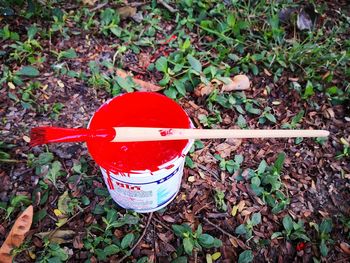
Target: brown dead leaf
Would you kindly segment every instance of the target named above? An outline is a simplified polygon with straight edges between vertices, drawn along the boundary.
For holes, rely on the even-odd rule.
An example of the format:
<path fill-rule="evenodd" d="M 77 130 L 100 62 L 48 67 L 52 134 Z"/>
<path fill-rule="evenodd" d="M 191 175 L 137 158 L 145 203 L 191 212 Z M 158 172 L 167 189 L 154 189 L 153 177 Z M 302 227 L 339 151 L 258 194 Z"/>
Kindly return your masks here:
<path fill-rule="evenodd" d="M 125 19 L 129 17 L 131 17 L 135 15 L 137 10 L 136 7 L 126 6 L 122 7 L 121 7 L 117 9 L 118 14 L 119 14 L 121 19 Z"/>
<path fill-rule="evenodd" d="M 210 94 L 214 91 L 215 87 L 214 86 L 210 84 L 211 85 L 205 85 L 204 83 L 201 83 L 195 88 L 194 92 L 195 96 L 199 97 L 204 96 L 206 96 Z"/>
<path fill-rule="evenodd" d="M 48 236 L 49 240 L 52 242 L 59 244 L 65 243 L 69 243 L 73 241 L 73 238 L 75 234 L 75 231 L 71 230 L 58 230 L 53 233 L 53 231 L 43 232 L 35 234 L 35 236 L 36 236 L 42 239 Z"/>
<path fill-rule="evenodd" d="M 340 245 L 341 250 L 345 253 L 345 254 L 350 255 L 350 245 L 344 242 L 341 242 Z"/>
<path fill-rule="evenodd" d="M 165 215 L 162 217 L 166 222 L 173 223 L 175 222 L 175 219 L 172 217 L 168 215 Z"/>
<path fill-rule="evenodd" d="M 132 78 L 133 82 L 141 87 L 139 90 L 142 91 L 156 92 L 165 88 L 142 80 L 134 78 L 130 75 L 124 71 L 119 69 L 116 70 L 117 75 L 123 78 L 125 78 L 129 76 Z"/>
<path fill-rule="evenodd" d="M 82 0 L 82 3 L 85 5 L 91 6 L 96 5 L 94 4 L 98 1 L 96 0 Z"/>
<path fill-rule="evenodd" d="M 263 69 L 265 70 L 263 70 L 266 75 L 270 77 L 271 76 L 273 75 L 265 68 Z"/>
<path fill-rule="evenodd" d="M 227 143 L 222 143 L 220 144 L 215 147 L 215 151 L 223 158 L 229 157 L 230 156 L 232 151 L 233 151 L 235 147 Z"/>
<path fill-rule="evenodd" d="M 236 76 L 232 78 L 232 82 L 223 85 L 221 91 L 227 91 L 242 90 L 246 90 L 250 88 L 250 83 L 249 78 L 245 75 L 236 75 Z"/>
<path fill-rule="evenodd" d="M 84 244 L 80 235 L 76 236 L 75 236 L 73 240 L 73 247 L 77 249 L 82 249 L 84 246 Z"/>
<path fill-rule="evenodd" d="M 18 217 L 14 224 L 5 241 L 2 245 L 0 249 L 0 259 L 2 263 L 11 263 L 13 258 L 11 254 L 11 250 L 15 248 L 20 246 L 23 242 L 25 238 L 25 236 L 30 229 L 32 223 L 33 217 L 33 206 L 29 206 L 28 208 L 24 210 L 22 214 Z"/>

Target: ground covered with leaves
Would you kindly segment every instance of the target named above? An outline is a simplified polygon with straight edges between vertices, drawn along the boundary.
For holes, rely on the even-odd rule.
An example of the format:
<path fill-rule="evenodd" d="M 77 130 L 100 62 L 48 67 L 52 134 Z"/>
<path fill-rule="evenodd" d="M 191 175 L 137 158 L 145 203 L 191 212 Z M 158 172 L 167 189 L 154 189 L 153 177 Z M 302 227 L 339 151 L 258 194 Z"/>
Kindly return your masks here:
<path fill-rule="evenodd" d="M 0 0 L 0 107 L 1 125 L 0 152 L 0 245 L 18 216 L 30 203 L 35 207 L 33 225 L 23 245 L 12 251 L 16 262 L 299 262 L 350 262 L 350 132 L 349 7 L 346 1 L 316 1 L 309 5 L 293 1 L 197 1 L 191 0 L 138 2 L 85 0 L 81 1 L 48 1 Z M 69 127 L 85 127 L 95 110 L 106 100 L 116 95 L 137 90 L 158 91 L 176 100 L 186 111 L 197 128 L 235 128 L 328 129 L 331 133 L 330 138 L 298 139 L 205 140 L 197 141 L 187 157 L 181 189 L 175 200 L 163 210 L 149 214 L 139 214 L 119 208 L 110 198 L 98 167 L 90 157 L 84 144 L 59 144 L 30 148 L 28 135 L 31 127 L 46 125 Z M 250 89 L 239 91 L 233 77 L 244 73 L 251 81 Z"/>

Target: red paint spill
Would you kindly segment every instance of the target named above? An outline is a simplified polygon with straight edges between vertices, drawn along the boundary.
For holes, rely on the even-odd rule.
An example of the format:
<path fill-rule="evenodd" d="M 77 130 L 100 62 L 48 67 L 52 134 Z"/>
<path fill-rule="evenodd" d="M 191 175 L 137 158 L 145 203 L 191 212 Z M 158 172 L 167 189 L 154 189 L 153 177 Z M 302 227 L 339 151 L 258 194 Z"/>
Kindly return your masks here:
<path fill-rule="evenodd" d="M 163 130 L 159 130 L 159 132 L 161 136 L 166 136 L 174 134 L 173 133 L 173 129 L 165 129 Z"/>
<path fill-rule="evenodd" d="M 147 92 L 136 92 L 129 93 L 116 97 L 108 103 L 104 104 L 94 115 L 90 123 L 90 128 L 127 127 L 155 127 L 174 128 L 190 128 L 190 123 L 188 117 L 182 108 L 174 101 L 164 96 L 157 93 Z M 145 170 L 156 171 L 160 165 L 164 164 L 181 155 L 182 151 L 188 142 L 188 140 L 180 140 L 178 141 L 136 142 L 116 143 L 101 141 L 88 141 L 87 144 L 89 151 L 95 161 L 103 168 L 114 173 L 124 172 L 125 173 L 136 170 Z"/>

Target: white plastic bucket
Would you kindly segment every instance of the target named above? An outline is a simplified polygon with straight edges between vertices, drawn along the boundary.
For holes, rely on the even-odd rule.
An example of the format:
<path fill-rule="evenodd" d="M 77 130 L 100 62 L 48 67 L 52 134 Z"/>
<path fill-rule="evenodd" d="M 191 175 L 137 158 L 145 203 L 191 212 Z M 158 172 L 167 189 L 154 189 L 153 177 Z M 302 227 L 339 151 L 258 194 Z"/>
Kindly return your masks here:
<path fill-rule="evenodd" d="M 108 171 L 101 167 L 102 174 L 111 196 L 114 201 L 123 208 L 132 210 L 141 213 L 146 213 L 156 211 L 166 206 L 176 197 L 181 185 L 185 160 L 185 156 L 193 144 L 193 140 L 190 140 L 184 150 L 182 155 L 159 168 L 159 170 L 154 172 L 142 171 L 135 173 L 113 173 Z"/>
<path fill-rule="evenodd" d="M 115 151 L 105 148 L 95 142 L 87 142 L 89 152 L 98 164 L 102 172 L 105 183 L 112 198 L 121 207 L 141 213 L 146 213 L 158 210 L 169 204 L 176 196 L 180 188 L 185 160 L 185 156 L 193 145 L 194 140 L 190 140 L 180 143 L 176 141 L 177 156 L 170 160 L 162 159 L 168 161 L 165 163 L 156 162 L 152 169 L 138 169 L 130 165 L 127 173 L 122 169 L 114 169 L 119 163 L 123 163 L 123 157 L 127 158 L 131 157 L 126 155 L 120 156 L 121 159 L 115 160 L 113 156 Z M 166 114 L 168 110 L 168 114 L 175 114 L 178 118 L 180 127 L 174 128 L 188 128 L 193 127 L 191 120 L 180 106 L 170 99 L 157 93 L 137 92 L 118 96 L 104 103 L 96 112 L 90 121 L 88 127 L 93 128 L 98 128 L 108 122 L 108 125 L 116 125 L 112 119 L 117 114 L 129 107 L 129 104 L 119 106 L 128 98 L 140 96 L 144 97 L 149 100 L 154 99 L 153 104 L 151 105 L 153 112 L 156 106 L 161 108 L 156 110 L 157 114 Z M 134 119 L 138 119 L 140 114 L 145 114 L 146 109 L 141 108 L 133 115 Z M 150 161 L 155 160 L 152 155 L 133 155 Z M 96 127 L 94 121 L 103 117 L 110 116 Z M 118 113 L 109 110 L 118 104 L 119 109 L 122 108 Z M 126 126 L 137 126 L 138 122 L 131 123 L 123 124 Z M 118 153 L 124 147 L 119 143 Z M 108 156 L 103 154 L 108 150 Z M 116 146 L 107 145 L 107 148 Z M 158 128 L 163 126 L 154 126 Z M 158 154 L 163 151 L 157 151 Z M 176 123 L 173 119 L 171 122 Z M 171 125 L 169 123 L 164 125 Z M 168 105 L 169 109 L 166 109 Z"/>

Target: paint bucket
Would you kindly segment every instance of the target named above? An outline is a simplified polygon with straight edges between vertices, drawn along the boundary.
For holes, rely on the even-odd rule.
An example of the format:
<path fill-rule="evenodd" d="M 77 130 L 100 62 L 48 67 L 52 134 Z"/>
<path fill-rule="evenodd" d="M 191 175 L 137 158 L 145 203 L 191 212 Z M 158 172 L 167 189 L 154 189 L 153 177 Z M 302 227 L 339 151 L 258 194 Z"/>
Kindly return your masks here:
<path fill-rule="evenodd" d="M 186 155 L 193 144 L 193 140 L 182 140 L 178 141 L 140 142 L 117 143 L 89 141 L 87 143 L 90 154 L 100 167 L 110 194 L 114 201 L 124 208 L 141 213 L 146 213 L 158 210 L 169 204 L 176 196 L 180 188 L 184 165 Z M 119 127 L 151 127 L 174 128 L 189 128 L 194 126 L 185 112 L 177 103 L 166 96 L 151 92 L 135 92 L 117 96 L 103 104 L 96 112 L 90 121 L 89 128 Z"/>

